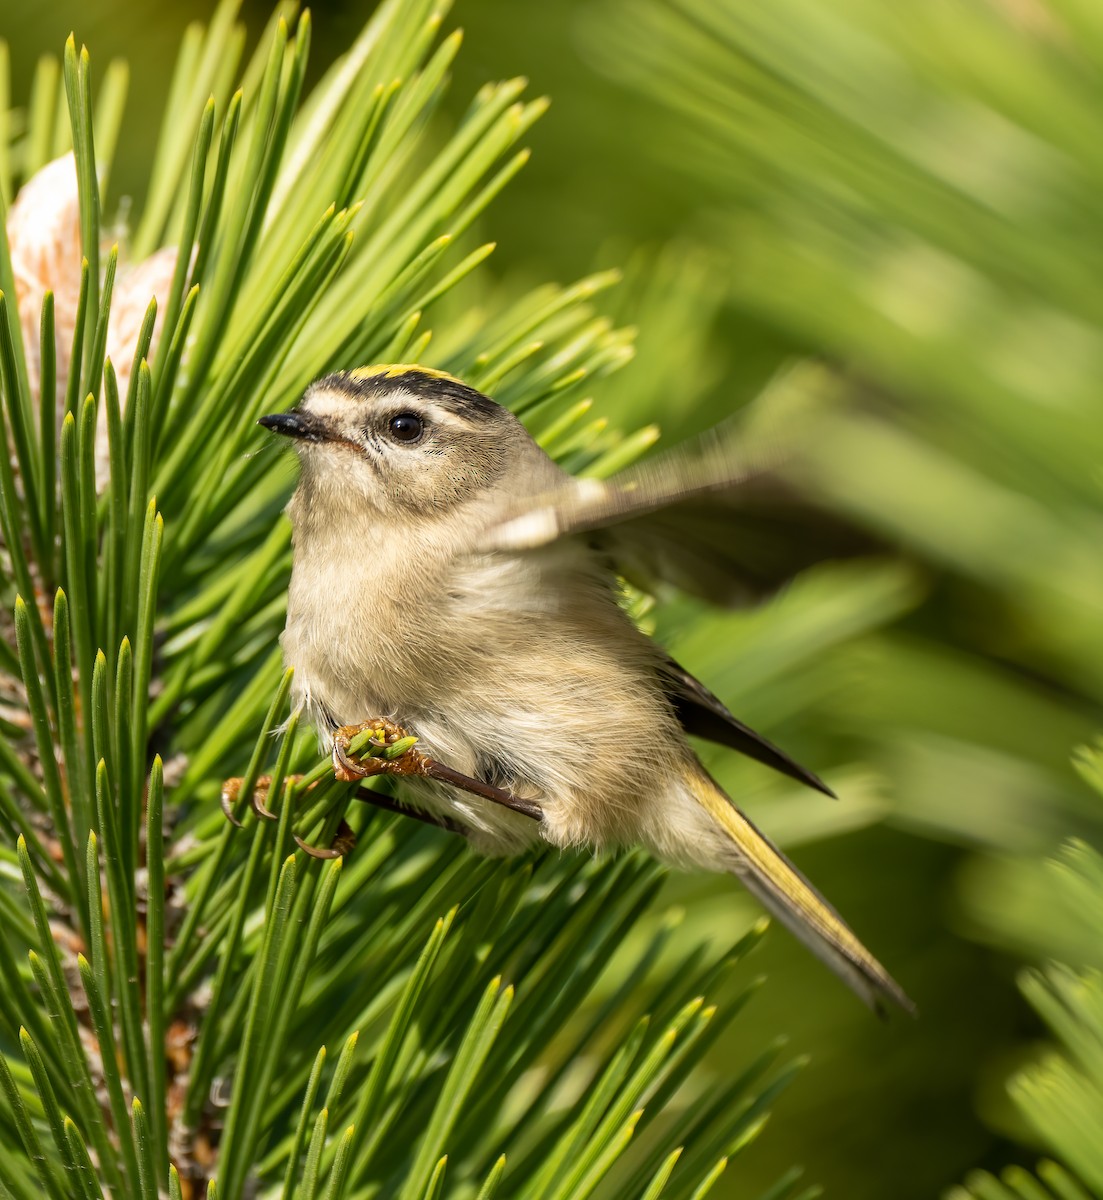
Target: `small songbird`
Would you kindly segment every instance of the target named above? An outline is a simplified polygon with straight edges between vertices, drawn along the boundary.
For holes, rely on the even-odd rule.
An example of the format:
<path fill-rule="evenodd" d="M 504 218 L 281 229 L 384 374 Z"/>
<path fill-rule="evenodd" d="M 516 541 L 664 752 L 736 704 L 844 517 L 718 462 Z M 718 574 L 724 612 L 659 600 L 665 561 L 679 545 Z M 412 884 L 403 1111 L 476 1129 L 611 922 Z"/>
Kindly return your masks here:
<path fill-rule="evenodd" d="M 362 774 L 347 754 L 350 731 L 377 727 L 391 743 L 407 731 L 419 740 L 402 772 L 414 786 L 411 801 L 424 816 L 463 832 L 481 853 L 512 854 L 538 841 L 601 851 L 636 845 L 677 866 L 730 872 L 875 1009 L 886 998 L 910 1011 L 909 998 L 816 890 L 711 779 L 687 741 L 687 732 L 723 743 L 829 794 L 822 782 L 735 718 L 717 698 L 634 625 L 622 606 L 621 576 L 664 575 L 715 599 L 731 601 L 767 593 L 793 572 L 790 526 L 768 468 L 717 440 L 651 460 L 604 481 L 573 478 L 556 465 L 509 410 L 449 375 L 419 366 L 378 366 L 330 375 L 313 384 L 291 412 L 260 418 L 262 426 L 296 440 L 302 474 L 288 510 L 293 526 L 293 565 L 283 651 L 294 672 L 294 698 L 351 775 Z"/>

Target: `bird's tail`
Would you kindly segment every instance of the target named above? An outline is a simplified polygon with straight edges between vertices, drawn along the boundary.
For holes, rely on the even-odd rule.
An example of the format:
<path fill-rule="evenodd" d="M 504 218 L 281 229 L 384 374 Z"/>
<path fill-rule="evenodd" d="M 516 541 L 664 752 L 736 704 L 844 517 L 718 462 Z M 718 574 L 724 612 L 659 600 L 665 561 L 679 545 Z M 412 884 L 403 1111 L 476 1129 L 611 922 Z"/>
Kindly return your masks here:
<path fill-rule="evenodd" d="M 873 1010 L 883 1015 L 883 1000 L 889 1000 L 913 1015 L 916 1011 L 912 1002 L 883 966 L 872 956 L 829 903 L 731 801 L 703 769 L 690 780 L 695 797 L 735 846 L 730 867 L 752 894 L 854 990 Z"/>

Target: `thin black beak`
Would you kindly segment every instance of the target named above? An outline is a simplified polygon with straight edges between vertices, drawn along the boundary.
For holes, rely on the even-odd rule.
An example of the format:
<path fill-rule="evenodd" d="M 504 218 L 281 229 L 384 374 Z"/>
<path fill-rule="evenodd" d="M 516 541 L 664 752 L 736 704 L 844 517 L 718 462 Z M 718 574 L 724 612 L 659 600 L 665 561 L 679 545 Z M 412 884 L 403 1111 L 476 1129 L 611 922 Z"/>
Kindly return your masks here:
<path fill-rule="evenodd" d="M 324 422 L 312 414 L 293 410 L 288 412 L 263 416 L 258 419 L 258 424 L 280 435 L 313 442 L 328 440 L 329 435 Z"/>

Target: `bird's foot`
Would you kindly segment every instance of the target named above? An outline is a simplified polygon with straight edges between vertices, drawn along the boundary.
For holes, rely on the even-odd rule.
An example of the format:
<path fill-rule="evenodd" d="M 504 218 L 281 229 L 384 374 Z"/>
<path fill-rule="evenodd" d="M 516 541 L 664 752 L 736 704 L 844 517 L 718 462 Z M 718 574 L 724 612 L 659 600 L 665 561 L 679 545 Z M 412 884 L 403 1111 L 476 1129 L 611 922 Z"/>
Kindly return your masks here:
<path fill-rule="evenodd" d="M 293 835 L 295 841 L 302 850 L 313 857 L 323 859 L 331 859 L 348 855 L 355 844 L 355 834 L 346 822 L 342 820 L 330 847 L 316 847 L 306 842 L 297 835 Z M 258 776 L 249 800 L 249 807 L 259 820 L 278 821 L 279 816 L 266 806 L 272 780 L 270 775 Z M 239 828 L 243 825 L 234 812 L 244 781 L 242 777 L 234 777 L 225 781 L 221 789 L 220 804 L 227 821 Z M 303 778 L 297 774 L 285 778 L 285 784 L 297 783 Z"/>
<path fill-rule="evenodd" d="M 266 805 L 272 781 L 270 775 L 263 775 L 258 777 L 249 801 L 250 808 L 258 818 L 273 821 L 278 820 L 278 815 L 270 810 Z M 229 822 L 240 829 L 241 825 L 234 812 L 244 780 L 240 777 L 233 777 L 223 783 L 220 795 L 220 805 L 225 816 Z M 295 783 L 301 779 L 302 775 L 293 775 L 285 778 L 285 783 Z"/>
<path fill-rule="evenodd" d="M 543 820 L 543 811 L 536 802 L 516 797 L 509 792 L 457 771 L 414 748 L 417 739 L 401 727 L 383 718 L 374 718 L 356 725 L 343 726 L 335 732 L 333 744 L 333 760 L 336 777 L 347 782 L 381 774 L 424 777 L 448 784 L 513 810 L 537 821 Z M 349 746 L 365 732 L 373 734 L 368 741 L 369 755 L 350 755 Z"/>
<path fill-rule="evenodd" d="M 352 782 L 382 774 L 407 775 L 427 775 L 430 760 L 414 748 L 417 739 L 392 722 L 382 718 L 373 718 L 358 724 L 342 726 L 335 732 L 333 740 L 333 765 L 336 778 L 343 782 Z M 371 734 L 365 746 L 359 748 L 356 754 L 350 753 L 350 745 L 364 733 Z"/>

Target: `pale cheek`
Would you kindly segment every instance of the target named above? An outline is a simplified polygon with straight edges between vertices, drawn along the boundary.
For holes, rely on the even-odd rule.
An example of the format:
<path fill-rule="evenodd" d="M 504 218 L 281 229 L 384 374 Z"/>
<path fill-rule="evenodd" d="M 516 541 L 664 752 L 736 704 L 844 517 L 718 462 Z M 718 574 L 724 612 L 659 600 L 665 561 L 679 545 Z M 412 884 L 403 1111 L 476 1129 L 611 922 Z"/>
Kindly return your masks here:
<path fill-rule="evenodd" d="M 449 507 L 454 501 L 454 482 L 451 465 L 441 457 L 430 457 L 415 450 L 395 451 L 389 456 L 379 482 L 388 502 L 399 509 L 424 512 Z"/>
<path fill-rule="evenodd" d="M 311 506 L 315 511 L 326 510 L 336 513 L 365 508 L 378 509 L 384 506 L 387 500 L 385 487 L 379 475 L 350 448 L 315 444 L 306 448 L 302 454 L 302 489 L 310 498 Z"/>
<path fill-rule="evenodd" d="M 486 486 L 485 478 L 478 466 L 464 461 L 459 454 L 443 455 L 420 455 L 394 472 L 393 483 L 388 479 L 388 491 L 396 501 L 408 507 L 425 511 L 448 510 L 477 496 Z"/>

